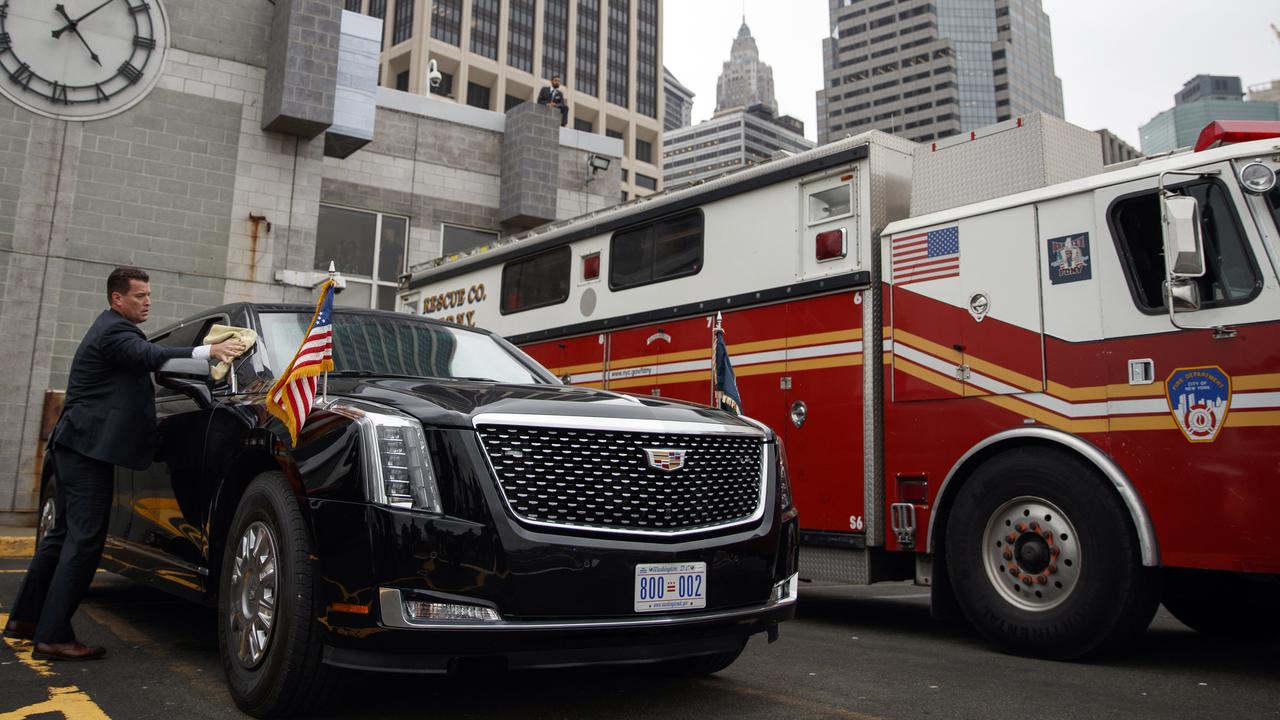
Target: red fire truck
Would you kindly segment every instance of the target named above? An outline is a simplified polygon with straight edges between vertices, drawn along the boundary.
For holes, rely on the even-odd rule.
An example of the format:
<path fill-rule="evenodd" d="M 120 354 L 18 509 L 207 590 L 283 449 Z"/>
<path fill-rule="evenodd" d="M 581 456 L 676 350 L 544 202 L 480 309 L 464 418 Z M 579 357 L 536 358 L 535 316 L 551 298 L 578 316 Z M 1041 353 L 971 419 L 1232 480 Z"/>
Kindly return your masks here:
<path fill-rule="evenodd" d="M 1032 117 L 925 148 L 875 131 L 723 178 L 543 227 L 486 251 L 410 272 L 400 291 L 402 309 L 497 330 L 569 383 L 709 403 L 713 323 L 720 313 L 745 413 L 771 426 L 785 441 L 802 530 L 802 578 L 856 584 L 909 579 L 930 586 L 936 615 L 959 612 L 997 645 L 1012 652 L 1071 659 L 1111 648 L 1145 629 L 1160 601 L 1192 628 L 1214 632 L 1276 633 L 1280 624 L 1280 383 L 1280 130 L 1211 125 L 1197 149 L 1080 173 L 1079 133 L 1057 144 L 1051 120 Z"/>

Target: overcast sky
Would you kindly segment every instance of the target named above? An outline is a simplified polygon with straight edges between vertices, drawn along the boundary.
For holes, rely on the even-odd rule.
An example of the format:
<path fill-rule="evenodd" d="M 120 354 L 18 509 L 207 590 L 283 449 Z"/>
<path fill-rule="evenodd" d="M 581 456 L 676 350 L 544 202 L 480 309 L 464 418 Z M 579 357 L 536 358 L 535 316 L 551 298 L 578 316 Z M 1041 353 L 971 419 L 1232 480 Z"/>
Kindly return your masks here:
<path fill-rule="evenodd" d="M 1169 106 L 1185 81 L 1200 73 L 1239 76 L 1246 86 L 1280 79 L 1280 42 L 1270 24 L 1280 25 L 1280 3 L 1275 0 L 1042 0 L 1052 26 L 1056 73 L 1062 79 L 1066 119 L 1089 129 L 1108 128 L 1138 148 L 1138 127 Z M 717 80 L 744 15 L 764 61 L 772 66 L 779 111 L 803 119 L 809 139 L 816 139 L 815 93 L 822 85 L 821 39 L 831 33 L 826 0 L 669 0 L 664 3 L 664 64 L 694 93 L 693 121 L 706 120 L 714 110 Z"/>

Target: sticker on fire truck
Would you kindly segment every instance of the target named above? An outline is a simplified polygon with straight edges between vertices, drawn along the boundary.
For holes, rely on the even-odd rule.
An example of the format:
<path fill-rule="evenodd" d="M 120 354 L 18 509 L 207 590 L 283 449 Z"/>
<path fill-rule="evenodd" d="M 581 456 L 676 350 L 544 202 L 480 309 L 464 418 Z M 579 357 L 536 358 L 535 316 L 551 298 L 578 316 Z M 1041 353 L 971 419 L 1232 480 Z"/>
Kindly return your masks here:
<path fill-rule="evenodd" d="M 1088 232 L 1048 239 L 1049 271 L 1051 281 L 1054 285 L 1091 279 L 1091 271 Z"/>
<path fill-rule="evenodd" d="M 643 564 L 636 566 L 634 593 L 634 612 L 655 612 L 706 608 L 706 562 L 686 563 Z"/>
<path fill-rule="evenodd" d="M 1192 442 L 1213 442 L 1223 426 L 1229 409 L 1231 390 L 1230 378 L 1219 366 L 1200 367 L 1175 369 L 1166 381 L 1167 398 L 1170 410 L 1178 426 L 1188 440 Z"/>

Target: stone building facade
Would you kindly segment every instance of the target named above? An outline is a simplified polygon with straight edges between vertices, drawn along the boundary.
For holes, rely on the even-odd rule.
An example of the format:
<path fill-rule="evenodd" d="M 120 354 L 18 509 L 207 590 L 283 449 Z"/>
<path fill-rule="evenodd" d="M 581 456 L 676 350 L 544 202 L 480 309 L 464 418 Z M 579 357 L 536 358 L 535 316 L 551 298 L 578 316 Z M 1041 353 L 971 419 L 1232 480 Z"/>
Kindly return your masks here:
<path fill-rule="evenodd" d="M 594 210 L 616 201 L 620 191 L 619 163 L 589 184 L 583 182 L 590 154 L 621 158 L 622 141 L 560 128 L 552 110 L 529 104 L 511 111 L 540 115 L 545 122 L 516 122 L 510 116 L 383 88 L 369 88 L 372 140 L 335 135 L 333 127 L 344 111 L 341 89 L 327 94 L 318 87 L 339 82 L 348 68 L 338 62 L 338 30 L 347 31 L 341 0 L 151 0 L 167 13 L 170 43 L 158 81 L 140 102 L 114 117 L 81 122 L 48 118 L 0 97 L 0 334 L 0 513 L 33 522 L 45 390 L 63 388 L 79 339 L 106 304 L 105 277 L 117 265 L 138 265 L 152 274 L 153 314 L 143 329 L 151 332 L 202 309 L 238 300 L 312 302 L 315 294 L 307 282 L 295 282 L 328 261 L 318 248 L 321 217 L 331 208 L 400 218 L 406 227 L 404 249 L 387 267 L 400 270 L 441 254 L 442 236 L 453 226 L 497 233 Z M 508 123 L 526 135 L 519 142 L 543 141 L 557 173 L 504 167 L 502 157 Z M 501 199 L 512 188 L 555 199 L 538 207 L 542 216 L 507 217 Z M 341 251 L 360 253 L 361 237 L 338 243 Z M 281 117 L 307 120 L 310 131 L 279 122 Z M 360 301 L 350 288 L 338 303 Z M 370 292 L 364 301 L 380 306 L 379 293 Z M 365 278 L 371 292 L 378 278 Z"/>

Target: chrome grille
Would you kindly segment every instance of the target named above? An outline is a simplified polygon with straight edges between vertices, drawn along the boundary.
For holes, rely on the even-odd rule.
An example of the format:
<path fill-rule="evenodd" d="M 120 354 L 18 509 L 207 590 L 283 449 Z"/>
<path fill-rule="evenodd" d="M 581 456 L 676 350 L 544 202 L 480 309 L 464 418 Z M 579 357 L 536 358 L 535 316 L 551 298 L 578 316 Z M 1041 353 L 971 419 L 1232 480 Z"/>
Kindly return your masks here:
<path fill-rule="evenodd" d="M 763 502 L 763 442 L 761 436 L 657 433 L 501 425 L 476 426 L 508 505 L 521 520 L 537 524 L 590 528 L 615 531 L 672 533 L 740 523 L 756 517 Z M 648 465 L 645 449 L 685 449 L 683 467 L 669 472 Z"/>

